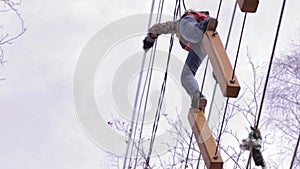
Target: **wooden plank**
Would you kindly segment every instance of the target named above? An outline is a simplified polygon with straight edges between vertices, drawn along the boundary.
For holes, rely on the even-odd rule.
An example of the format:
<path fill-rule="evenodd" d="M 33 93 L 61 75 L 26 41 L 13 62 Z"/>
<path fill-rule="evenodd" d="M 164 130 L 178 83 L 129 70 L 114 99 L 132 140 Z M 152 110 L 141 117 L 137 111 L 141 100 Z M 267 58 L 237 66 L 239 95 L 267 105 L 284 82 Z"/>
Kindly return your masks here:
<path fill-rule="evenodd" d="M 206 31 L 206 33 L 205 33 L 202 41 L 202 45 L 209 58 L 212 65 L 214 74 L 223 94 L 225 97 L 229 97 L 236 98 L 238 95 L 240 90 L 240 86 L 236 76 L 232 79 L 233 68 L 232 67 L 224 47 L 218 34 L 213 32 L 214 31 Z"/>
<path fill-rule="evenodd" d="M 217 156 L 215 156 L 216 146 L 216 142 L 212 135 L 203 112 L 204 111 L 197 112 L 196 109 L 190 108 L 190 110 L 188 116 L 189 122 L 192 128 L 194 135 L 196 139 L 207 169 L 222 169 L 223 167 L 223 161 L 219 151 L 217 152 Z"/>
<path fill-rule="evenodd" d="M 237 0 L 237 1 L 242 12 L 246 12 L 255 13 L 257 10 L 259 2 L 259 0 Z"/>

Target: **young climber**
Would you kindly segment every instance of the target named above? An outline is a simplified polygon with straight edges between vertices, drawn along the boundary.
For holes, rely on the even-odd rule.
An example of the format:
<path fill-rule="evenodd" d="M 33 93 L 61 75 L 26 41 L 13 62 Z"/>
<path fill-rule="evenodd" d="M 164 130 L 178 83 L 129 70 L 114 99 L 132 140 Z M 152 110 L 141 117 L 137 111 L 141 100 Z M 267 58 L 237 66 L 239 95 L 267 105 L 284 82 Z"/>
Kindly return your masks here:
<path fill-rule="evenodd" d="M 260 152 L 261 146 L 262 138 L 260 130 L 255 127 L 250 127 L 252 131 L 249 133 L 248 138 L 242 140 L 242 144 L 240 144 L 240 148 L 243 150 L 246 150 L 251 151 L 252 156 L 256 166 L 260 166 L 263 168 L 261 169 L 266 169 L 266 165 L 263 157 L 261 151 Z"/>
<path fill-rule="evenodd" d="M 182 85 L 191 98 L 191 107 L 197 109 L 204 110 L 207 103 L 205 96 L 200 92 L 198 83 L 195 78 L 195 75 L 200 65 L 206 56 L 206 55 L 201 48 L 201 43 L 203 35 L 206 30 L 210 30 L 215 31 L 217 26 L 217 20 L 209 16 L 209 13 L 206 11 L 197 12 L 193 10 L 187 10 L 183 16 L 178 20 L 174 21 L 170 21 L 163 23 L 159 23 L 154 25 L 150 28 L 146 37 L 143 42 L 143 48 L 146 50 L 150 49 L 153 45 L 155 41 L 160 34 L 165 34 L 172 33 L 176 34 L 179 39 L 180 44 L 184 49 L 189 51 L 182 72 L 181 77 L 181 81 Z"/>

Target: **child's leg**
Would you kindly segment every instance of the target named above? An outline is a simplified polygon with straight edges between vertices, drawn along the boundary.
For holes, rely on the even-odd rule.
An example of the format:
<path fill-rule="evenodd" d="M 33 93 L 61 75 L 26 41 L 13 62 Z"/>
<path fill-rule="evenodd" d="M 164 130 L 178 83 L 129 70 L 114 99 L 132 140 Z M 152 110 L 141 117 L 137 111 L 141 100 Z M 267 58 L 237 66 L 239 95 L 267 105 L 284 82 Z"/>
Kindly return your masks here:
<path fill-rule="evenodd" d="M 201 63 L 205 56 L 206 55 L 201 52 L 201 53 L 198 51 L 196 52 L 200 54 L 199 57 L 193 50 L 190 50 L 184 66 L 182 71 L 181 78 L 181 82 L 183 86 L 191 98 L 191 107 L 194 108 L 199 109 L 204 109 L 204 108 L 206 105 L 206 99 L 204 100 L 200 103 L 200 98 L 203 97 L 204 97 L 200 92 L 198 83 L 196 79 L 195 80 L 195 75 Z"/>

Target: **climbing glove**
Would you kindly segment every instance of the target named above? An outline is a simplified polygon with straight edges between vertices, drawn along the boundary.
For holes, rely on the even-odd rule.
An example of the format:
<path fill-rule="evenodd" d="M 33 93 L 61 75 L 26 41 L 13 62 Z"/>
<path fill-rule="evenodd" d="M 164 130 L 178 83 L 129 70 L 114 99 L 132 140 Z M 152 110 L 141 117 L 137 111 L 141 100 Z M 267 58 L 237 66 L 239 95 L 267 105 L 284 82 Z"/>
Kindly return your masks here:
<path fill-rule="evenodd" d="M 153 47 L 154 43 L 157 38 L 157 36 L 152 35 L 154 34 L 148 33 L 147 37 L 145 37 L 145 39 L 143 41 L 143 49 L 146 50 L 151 49 L 149 48 Z"/>

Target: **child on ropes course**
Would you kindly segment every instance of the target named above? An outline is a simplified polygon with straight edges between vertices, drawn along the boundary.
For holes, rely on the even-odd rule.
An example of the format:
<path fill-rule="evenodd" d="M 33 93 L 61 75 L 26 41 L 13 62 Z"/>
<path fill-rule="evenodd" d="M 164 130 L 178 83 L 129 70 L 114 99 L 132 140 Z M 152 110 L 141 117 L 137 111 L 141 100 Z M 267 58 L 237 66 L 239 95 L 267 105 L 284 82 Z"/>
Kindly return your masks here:
<path fill-rule="evenodd" d="M 146 52 L 149 49 L 153 46 L 156 39 L 161 34 L 175 33 L 179 39 L 180 44 L 185 50 L 189 51 L 185 64 L 182 71 L 181 77 L 181 81 L 182 85 L 191 98 L 191 107 L 199 110 L 199 109 L 204 111 L 207 101 L 204 95 L 200 92 L 198 83 L 195 78 L 195 75 L 200 65 L 206 56 L 201 47 L 201 43 L 203 36 L 204 32 L 207 30 L 215 31 L 218 23 L 217 20 L 209 16 L 209 12 L 205 11 L 197 12 L 193 10 L 187 10 L 183 16 L 178 20 L 174 21 L 170 21 L 163 23 L 159 23 L 152 26 L 148 31 L 147 37 L 143 40 L 143 47 Z"/>

